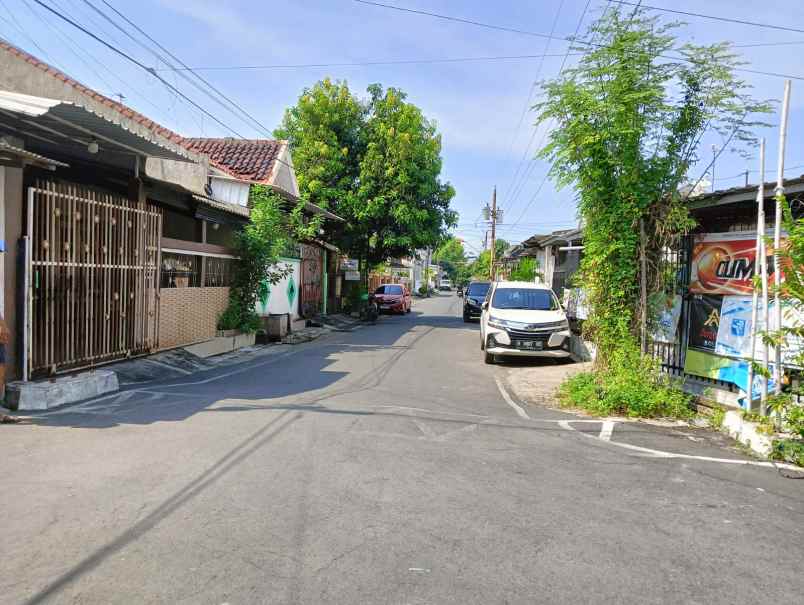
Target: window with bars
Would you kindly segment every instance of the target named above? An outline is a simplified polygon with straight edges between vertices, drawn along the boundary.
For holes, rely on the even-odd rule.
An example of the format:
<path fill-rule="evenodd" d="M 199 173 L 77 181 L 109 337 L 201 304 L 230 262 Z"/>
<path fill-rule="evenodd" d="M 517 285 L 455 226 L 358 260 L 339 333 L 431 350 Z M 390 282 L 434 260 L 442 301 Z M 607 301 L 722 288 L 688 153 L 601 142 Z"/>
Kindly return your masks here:
<path fill-rule="evenodd" d="M 205 281 L 204 285 L 207 287 L 228 287 L 232 285 L 235 259 L 212 257 L 207 257 L 205 260 L 206 265 L 205 272 Z"/>
<path fill-rule="evenodd" d="M 164 252 L 162 255 L 161 272 L 161 288 L 198 287 L 201 285 L 201 264 L 202 260 L 200 256 Z"/>

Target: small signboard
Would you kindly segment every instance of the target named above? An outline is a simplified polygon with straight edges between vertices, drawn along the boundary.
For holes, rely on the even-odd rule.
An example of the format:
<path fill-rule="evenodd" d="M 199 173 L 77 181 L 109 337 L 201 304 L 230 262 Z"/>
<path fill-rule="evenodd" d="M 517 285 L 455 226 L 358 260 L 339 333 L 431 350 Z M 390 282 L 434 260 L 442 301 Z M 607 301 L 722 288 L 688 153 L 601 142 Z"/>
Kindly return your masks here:
<path fill-rule="evenodd" d="M 347 270 L 344 275 L 344 279 L 347 281 L 359 281 L 360 279 L 360 275 L 359 271 L 355 271 Z"/>
<path fill-rule="evenodd" d="M 359 271 L 359 259 L 344 259 L 341 264 L 343 271 Z"/>

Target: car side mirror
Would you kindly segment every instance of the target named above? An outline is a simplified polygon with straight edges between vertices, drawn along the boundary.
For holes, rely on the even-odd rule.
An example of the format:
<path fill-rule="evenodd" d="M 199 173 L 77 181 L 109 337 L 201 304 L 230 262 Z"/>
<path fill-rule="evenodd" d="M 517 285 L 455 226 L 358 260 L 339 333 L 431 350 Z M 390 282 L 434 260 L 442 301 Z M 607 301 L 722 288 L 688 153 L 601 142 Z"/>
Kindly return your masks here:
<path fill-rule="evenodd" d="M 488 308 L 488 302 L 485 302 L 485 300 L 482 304 L 482 308 L 483 310 L 487 310 Z"/>

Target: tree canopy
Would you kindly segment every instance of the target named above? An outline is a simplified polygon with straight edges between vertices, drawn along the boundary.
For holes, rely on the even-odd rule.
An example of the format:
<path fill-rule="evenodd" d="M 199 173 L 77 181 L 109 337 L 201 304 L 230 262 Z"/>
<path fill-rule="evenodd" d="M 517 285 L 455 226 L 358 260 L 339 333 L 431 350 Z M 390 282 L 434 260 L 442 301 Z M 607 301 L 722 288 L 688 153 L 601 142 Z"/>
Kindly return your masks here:
<path fill-rule="evenodd" d="M 304 90 L 296 105 L 286 110 L 282 124 L 275 132 L 275 137 L 287 139 L 290 143 L 302 198 L 332 211 L 345 219 L 344 223 L 325 223 L 327 238 L 346 252 L 364 261 L 364 266 L 373 266 L 391 257 L 408 256 L 417 249 L 435 245 L 445 237 L 447 228 L 455 224 L 457 215 L 448 207 L 455 190 L 441 179 L 441 138 L 434 123 L 427 119 L 418 107 L 406 100 L 406 94 L 398 89 L 372 85 L 368 88 L 368 98 L 362 101 L 352 93 L 345 82 L 335 82 L 325 79 Z"/>
<path fill-rule="evenodd" d="M 679 23 L 663 24 L 643 10 L 623 12 L 613 7 L 591 27 L 585 38 L 599 40 L 593 49 L 586 47 L 577 67 L 565 70 L 557 79 L 544 83 L 545 101 L 536 106 L 539 121 L 553 126 L 541 157 L 552 162 L 551 174 L 559 186 L 572 186 L 577 194 L 585 247 L 580 272 L 592 313 L 585 326 L 598 345 L 598 360 L 604 361 L 613 349 L 633 341 L 641 329 L 640 250 L 647 255 L 645 279 L 653 290 L 661 290 L 663 277 L 662 252 L 691 227 L 684 196 L 679 195 L 678 187 L 696 161 L 700 138 L 709 132 L 719 133 L 728 144 L 753 144 L 752 128 L 759 124 L 751 116 L 769 111 L 768 104 L 751 99 L 747 84 L 734 75 L 739 62 L 726 43 L 707 46 L 682 45 L 673 33 Z"/>
<path fill-rule="evenodd" d="M 458 238 L 450 237 L 437 248 L 433 255 L 433 260 L 442 267 L 449 277 L 454 282 L 459 282 L 462 275 L 466 273 L 467 260 L 463 244 Z"/>

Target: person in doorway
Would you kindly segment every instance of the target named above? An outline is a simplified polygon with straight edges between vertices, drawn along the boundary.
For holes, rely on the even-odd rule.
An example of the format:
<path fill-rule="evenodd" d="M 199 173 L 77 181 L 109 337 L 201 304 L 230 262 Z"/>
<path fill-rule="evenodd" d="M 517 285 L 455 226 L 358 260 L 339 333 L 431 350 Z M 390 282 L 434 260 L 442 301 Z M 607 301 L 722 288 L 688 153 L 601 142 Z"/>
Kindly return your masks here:
<path fill-rule="evenodd" d="M 10 340 L 10 335 L 3 317 L 0 313 L 0 400 L 4 401 L 5 397 L 5 375 L 6 353 L 6 346 Z M 5 424 L 15 423 L 20 420 L 12 416 L 0 412 L 0 423 Z"/>

